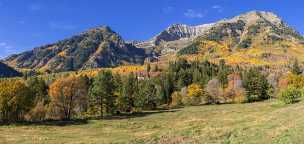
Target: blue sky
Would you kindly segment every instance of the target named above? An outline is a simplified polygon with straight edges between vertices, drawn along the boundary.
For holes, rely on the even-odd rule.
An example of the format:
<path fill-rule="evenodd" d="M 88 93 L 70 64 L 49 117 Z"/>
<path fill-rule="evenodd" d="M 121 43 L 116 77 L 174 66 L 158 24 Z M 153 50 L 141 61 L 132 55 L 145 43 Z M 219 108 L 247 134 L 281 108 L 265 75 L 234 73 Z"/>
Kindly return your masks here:
<path fill-rule="evenodd" d="M 44 44 L 52 43 L 79 33 L 93 27 L 103 25 L 107 25 L 120 34 L 127 40 L 145 40 L 150 38 L 173 23 L 180 23 L 194 25 L 213 22 L 225 18 L 229 18 L 251 10 L 261 10 L 274 12 L 284 19 L 290 25 L 303 34 L 304 32 L 304 14 L 303 10 L 304 0 L 0 0 L 0 59 L 14 53 L 25 51 Z"/>

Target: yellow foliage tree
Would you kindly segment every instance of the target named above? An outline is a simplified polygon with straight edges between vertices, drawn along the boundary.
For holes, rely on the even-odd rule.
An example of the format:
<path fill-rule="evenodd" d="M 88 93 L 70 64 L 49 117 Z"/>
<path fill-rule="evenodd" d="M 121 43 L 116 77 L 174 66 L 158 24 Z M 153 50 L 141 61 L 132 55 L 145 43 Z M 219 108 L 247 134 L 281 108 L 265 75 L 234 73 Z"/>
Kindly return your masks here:
<path fill-rule="evenodd" d="M 20 80 L 6 80 L 4 81 L 0 81 L 0 121 L 14 121 L 23 120 L 25 113 L 26 113 L 32 108 L 35 98 L 30 89 L 26 86 L 24 82 Z"/>

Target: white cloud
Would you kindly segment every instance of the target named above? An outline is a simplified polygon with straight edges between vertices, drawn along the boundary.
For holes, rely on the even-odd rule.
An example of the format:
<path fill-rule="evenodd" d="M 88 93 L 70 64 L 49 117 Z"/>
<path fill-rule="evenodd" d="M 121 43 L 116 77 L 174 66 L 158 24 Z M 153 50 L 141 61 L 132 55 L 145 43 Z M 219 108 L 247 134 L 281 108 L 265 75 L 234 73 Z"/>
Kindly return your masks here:
<path fill-rule="evenodd" d="M 14 48 L 14 47 L 10 45 L 5 42 L 0 42 L 0 47 L 1 53 L 0 58 L 2 58 L 9 55 L 13 54 L 17 52 Z"/>
<path fill-rule="evenodd" d="M 60 22 L 51 22 L 50 21 L 49 26 L 51 29 L 62 30 L 73 30 L 77 28 L 77 26 L 69 24 L 67 24 Z"/>
<path fill-rule="evenodd" d="M 220 13 L 223 12 L 223 7 L 219 5 L 215 5 L 211 7 L 213 8 L 212 9 L 218 10 L 216 11 Z"/>
<path fill-rule="evenodd" d="M 192 9 L 188 9 L 184 14 L 184 16 L 188 17 L 189 18 L 203 18 L 204 17 L 206 12 L 205 13 L 199 12 L 196 11 Z"/>
<path fill-rule="evenodd" d="M 3 42 L 0 42 L 0 47 L 7 46 L 7 43 Z"/>

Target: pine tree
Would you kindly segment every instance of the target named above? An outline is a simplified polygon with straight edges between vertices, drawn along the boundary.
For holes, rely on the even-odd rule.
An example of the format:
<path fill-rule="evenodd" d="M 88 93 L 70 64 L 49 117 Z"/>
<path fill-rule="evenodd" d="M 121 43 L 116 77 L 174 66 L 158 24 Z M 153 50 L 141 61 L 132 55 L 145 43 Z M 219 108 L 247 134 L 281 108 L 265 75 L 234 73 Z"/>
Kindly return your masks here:
<path fill-rule="evenodd" d="M 118 99 L 118 107 L 120 111 L 125 112 L 131 112 L 133 107 L 134 107 L 134 96 L 137 94 L 138 90 L 138 82 L 136 76 L 132 73 L 128 75 L 126 80 L 127 81 L 123 82 L 122 89 L 121 93 Z"/>
<path fill-rule="evenodd" d="M 268 99 L 269 97 L 269 89 L 271 88 L 265 76 L 256 69 L 254 68 L 250 68 L 250 69 L 244 72 L 243 75 L 243 85 L 246 91 L 247 100 L 250 102 L 251 102 Z"/>
<path fill-rule="evenodd" d="M 291 70 L 293 74 L 298 75 L 302 74 L 302 72 L 297 59 L 295 60 L 294 61 L 294 62 L 292 66 Z"/>
<path fill-rule="evenodd" d="M 219 64 L 218 79 L 220 81 L 222 88 L 225 88 L 227 86 L 228 82 L 228 67 L 226 65 L 224 60 L 222 60 L 224 59 L 220 60 Z"/>
<path fill-rule="evenodd" d="M 99 107 L 99 112 L 101 119 L 104 115 L 104 111 L 105 111 L 109 114 L 112 114 L 114 105 L 114 94 L 116 87 L 114 79 L 112 73 L 109 71 L 105 71 L 100 73 L 99 73 L 96 78 L 94 78 L 93 82 L 92 87 L 90 90 L 90 100 L 93 105 Z"/>

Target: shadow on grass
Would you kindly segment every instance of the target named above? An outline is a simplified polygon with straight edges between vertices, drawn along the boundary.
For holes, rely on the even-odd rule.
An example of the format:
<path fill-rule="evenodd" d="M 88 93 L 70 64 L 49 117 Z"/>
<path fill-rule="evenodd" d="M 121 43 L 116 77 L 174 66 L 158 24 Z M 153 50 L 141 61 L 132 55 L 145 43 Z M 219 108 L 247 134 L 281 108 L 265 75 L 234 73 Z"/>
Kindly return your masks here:
<path fill-rule="evenodd" d="M 74 119 L 72 120 L 48 120 L 36 122 L 23 121 L 8 123 L 0 123 L 0 126 L 6 126 L 10 125 L 19 126 L 65 126 L 76 125 L 80 125 L 87 124 L 88 122 L 88 120 L 84 119 Z"/>
<path fill-rule="evenodd" d="M 115 120 L 128 119 L 133 118 L 144 117 L 155 114 L 167 113 L 171 113 L 179 111 L 178 109 L 173 109 L 169 110 L 163 110 L 151 111 L 139 112 L 135 112 L 130 114 L 124 113 L 112 116 L 108 116 L 101 119 L 103 120 Z M 95 119 L 96 121 L 96 118 Z"/>
<path fill-rule="evenodd" d="M 92 118 L 82 119 L 64 120 L 48 120 L 37 122 L 33 122 L 25 121 L 6 123 L 1 123 L 0 121 L 0 126 L 7 126 L 11 125 L 16 126 L 62 126 L 81 125 L 88 124 L 89 120 L 115 120 L 128 119 L 132 118 L 143 117 L 155 114 L 166 113 L 176 112 L 180 110 L 174 109 L 172 110 L 162 110 L 152 111 L 140 112 L 128 114 L 120 114 L 112 116 L 108 116 L 101 118 L 94 117 Z"/>

